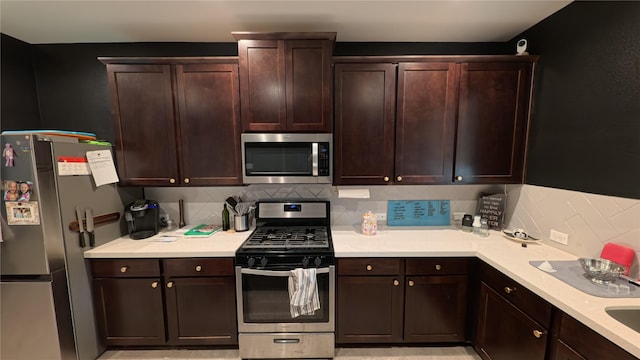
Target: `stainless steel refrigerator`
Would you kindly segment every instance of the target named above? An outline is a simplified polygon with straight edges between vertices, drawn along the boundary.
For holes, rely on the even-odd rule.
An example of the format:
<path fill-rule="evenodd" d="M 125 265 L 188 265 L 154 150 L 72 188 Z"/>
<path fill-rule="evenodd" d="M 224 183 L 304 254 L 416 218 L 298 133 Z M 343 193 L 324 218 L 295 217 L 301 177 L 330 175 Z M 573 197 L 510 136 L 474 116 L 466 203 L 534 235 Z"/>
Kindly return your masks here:
<path fill-rule="evenodd" d="M 28 134 L 18 135 L 2 135 L 3 160 L 1 166 L 2 190 L 2 240 L 0 247 L 0 358 L 4 360 L 96 359 L 106 348 L 98 339 L 94 317 L 90 275 L 83 252 L 91 247 L 90 237 L 84 232 L 82 242 L 78 224 L 79 213 L 84 230 L 87 225 L 87 209 L 94 220 L 95 247 L 126 234 L 126 227 L 122 216 L 124 204 L 137 196 L 134 189 L 124 193 L 114 184 L 107 184 L 96 187 L 92 176 L 84 172 L 88 164 L 83 161 L 87 151 L 99 150 L 112 152 L 110 147 L 77 143 L 76 139 L 64 137 Z"/>

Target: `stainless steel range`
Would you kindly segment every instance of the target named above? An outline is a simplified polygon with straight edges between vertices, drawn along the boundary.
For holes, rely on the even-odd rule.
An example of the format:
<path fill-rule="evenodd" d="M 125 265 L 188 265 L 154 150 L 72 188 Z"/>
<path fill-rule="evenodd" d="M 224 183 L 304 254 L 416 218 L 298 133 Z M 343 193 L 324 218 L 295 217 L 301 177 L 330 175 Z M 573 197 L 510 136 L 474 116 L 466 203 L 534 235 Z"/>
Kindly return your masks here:
<path fill-rule="evenodd" d="M 335 304 L 335 259 L 330 228 L 330 205 L 329 201 L 304 200 L 300 201 L 263 201 L 256 203 L 256 229 L 236 252 L 236 283 L 240 358 L 244 359 L 267 358 L 289 359 L 314 358 L 334 358 Z"/>

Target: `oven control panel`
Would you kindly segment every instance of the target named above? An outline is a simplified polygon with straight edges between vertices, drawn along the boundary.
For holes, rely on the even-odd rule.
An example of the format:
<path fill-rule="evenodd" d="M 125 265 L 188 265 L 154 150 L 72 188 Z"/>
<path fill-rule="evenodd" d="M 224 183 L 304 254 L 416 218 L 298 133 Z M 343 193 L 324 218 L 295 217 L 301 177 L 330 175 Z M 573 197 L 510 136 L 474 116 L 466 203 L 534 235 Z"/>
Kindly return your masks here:
<path fill-rule="evenodd" d="M 335 260 L 334 256 L 316 255 L 279 256 L 271 255 L 237 255 L 235 261 L 237 266 L 245 268 L 274 269 L 283 269 L 306 268 L 317 268 L 326 267 L 331 265 L 335 265 Z"/>

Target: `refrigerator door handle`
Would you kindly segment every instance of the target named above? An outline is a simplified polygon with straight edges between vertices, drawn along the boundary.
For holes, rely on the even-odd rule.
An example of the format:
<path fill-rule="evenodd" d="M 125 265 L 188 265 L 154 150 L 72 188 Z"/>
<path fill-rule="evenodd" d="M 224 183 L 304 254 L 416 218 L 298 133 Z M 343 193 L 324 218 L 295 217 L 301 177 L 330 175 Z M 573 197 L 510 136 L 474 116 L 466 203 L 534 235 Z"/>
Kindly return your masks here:
<path fill-rule="evenodd" d="M 76 206 L 75 211 L 76 209 L 76 214 L 78 222 L 79 234 L 79 244 L 81 248 L 85 248 L 86 247 L 86 243 L 84 235 L 84 229 L 82 213 L 79 206 Z"/>

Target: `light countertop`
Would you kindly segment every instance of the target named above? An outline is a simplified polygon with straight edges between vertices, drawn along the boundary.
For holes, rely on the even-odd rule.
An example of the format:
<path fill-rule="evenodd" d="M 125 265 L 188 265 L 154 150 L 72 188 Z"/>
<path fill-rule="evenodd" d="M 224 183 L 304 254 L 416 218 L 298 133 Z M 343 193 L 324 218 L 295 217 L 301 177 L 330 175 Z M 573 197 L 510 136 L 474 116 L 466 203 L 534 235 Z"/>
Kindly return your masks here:
<path fill-rule="evenodd" d="M 604 310 L 608 307 L 640 306 L 640 298 L 602 298 L 589 295 L 568 285 L 552 276 L 530 265 L 529 261 L 577 260 L 575 256 L 542 243 L 534 243 L 522 248 L 520 243 L 506 238 L 496 231 L 492 231 L 490 236 L 484 238 L 449 227 L 410 228 L 382 226 L 376 236 L 365 236 L 359 233 L 357 227 L 343 226 L 332 226 L 332 236 L 336 257 L 477 257 L 523 285 L 550 303 L 594 330 L 640 359 L 640 334 L 611 318 Z M 175 233 L 162 233 L 148 239 L 134 240 L 123 237 L 85 252 L 85 258 L 153 258 L 186 257 L 233 257 L 237 249 L 252 232 L 248 231 L 236 233 L 218 232 L 207 238 L 187 238 Z M 168 242 L 162 241 L 161 235 L 177 235 L 177 240 Z"/>

